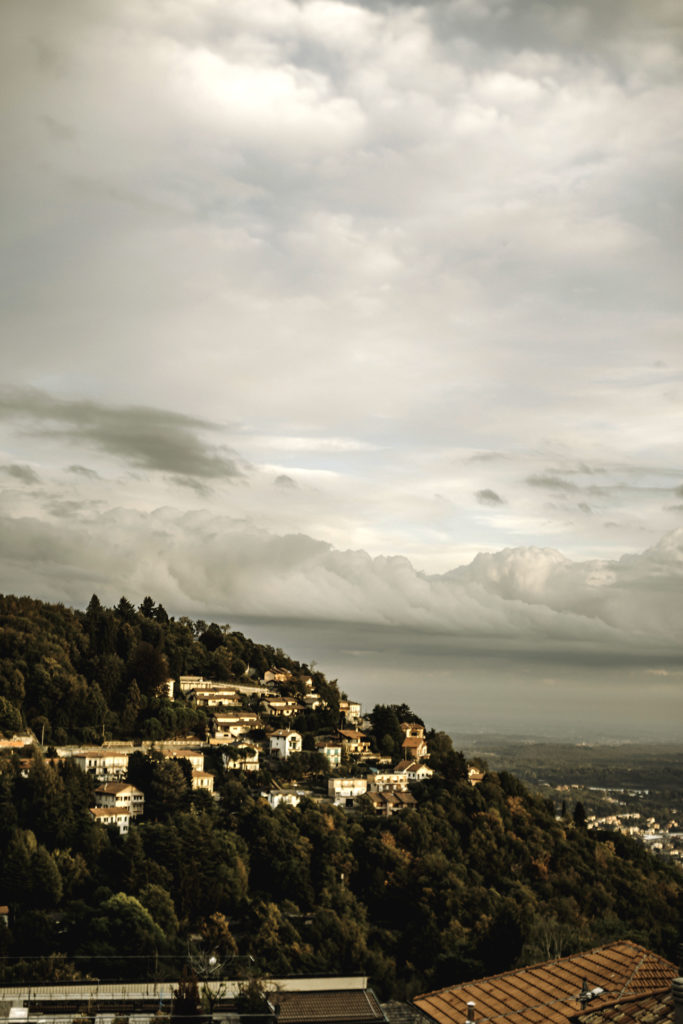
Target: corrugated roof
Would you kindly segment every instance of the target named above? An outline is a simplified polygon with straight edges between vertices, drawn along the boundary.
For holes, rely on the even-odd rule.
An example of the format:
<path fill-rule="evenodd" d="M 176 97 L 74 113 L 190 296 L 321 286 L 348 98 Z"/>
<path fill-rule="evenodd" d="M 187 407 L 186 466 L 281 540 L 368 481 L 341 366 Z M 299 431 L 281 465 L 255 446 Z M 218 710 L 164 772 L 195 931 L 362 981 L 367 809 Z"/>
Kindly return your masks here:
<path fill-rule="evenodd" d="M 278 1007 L 277 1020 L 283 1024 L 334 1024 L 345 1022 L 352 1024 L 374 1024 L 385 1021 L 384 1014 L 373 992 L 368 989 L 355 990 L 319 991 L 284 993 L 276 993 L 269 996 L 270 1002 Z"/>
<path fill-rule="evenodd" d="M 418 1007 L 440 1024 L 461 1024 L 465 1021 L 468 1001 L 474 1001 L 476 1022 L 494 1021 L 504 1024 L 562 1024 L 582 1011 L 578 996 L 585 979 L 588 989 L 599 987 L 606 990 L 591 1003 L 595 1009 L 613 1003 L 619 998 L 666 987 L 678 973 L 676 967 L 667 960 L 632 942 L 624 940 L 585 952 L 421 995 L 412 1000 Z"/>

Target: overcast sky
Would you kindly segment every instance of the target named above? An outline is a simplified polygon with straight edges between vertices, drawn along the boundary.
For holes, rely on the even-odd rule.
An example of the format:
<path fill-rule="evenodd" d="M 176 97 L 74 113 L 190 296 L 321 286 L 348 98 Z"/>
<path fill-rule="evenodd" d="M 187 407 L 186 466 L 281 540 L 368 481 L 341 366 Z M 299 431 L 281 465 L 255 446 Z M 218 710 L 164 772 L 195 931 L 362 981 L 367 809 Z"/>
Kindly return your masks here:
<path fill-rule="evenodd" d="M 664 722 L 683 709 L 683 304 L 681 282 L 683 115 L 683 10 L 677 0 L 432 0 L 428 3 L 321 0 L 4 0 L 0 13 L 2 160 L 0 463 L 0 589 L 83 606 L 94 590 L 105 601 L 154 595 L 173 613 L 280 624 L 302 658 L 318 653 L 352 672 L 347 690 L 373 677 L 373 657 L 400 673 L 430 653 L 434 694 L 454 685 L 448 665 L 471 665 L 474 690 L 504 670 L 519 694 L 542 653 L 544 685 L 625 679 Z"/>

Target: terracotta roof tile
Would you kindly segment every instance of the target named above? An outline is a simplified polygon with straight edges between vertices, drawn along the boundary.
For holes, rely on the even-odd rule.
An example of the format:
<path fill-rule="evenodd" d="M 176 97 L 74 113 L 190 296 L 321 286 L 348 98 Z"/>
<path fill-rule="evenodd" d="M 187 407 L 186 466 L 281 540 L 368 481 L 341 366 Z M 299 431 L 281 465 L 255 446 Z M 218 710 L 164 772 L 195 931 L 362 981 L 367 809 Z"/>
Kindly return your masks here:
<path fill-rule="evenodd" d="M 602 1008 L 582 1013 L 575 1017 L 576 1024 L 663 1024 L 674 1020 L 674 1004 L 672 991 L 670 987 L 666 989 L 632 996 Z"/>
<path fill-rule="evenodd" d="M 666 987 L 677 974 L 677 968 L 665 959 L 630 941 L 620 941 L 590 951 L 451 987 L 416 997 L 413 1003 L 440 1024 L 461 1024 L 466 1020 L 467 1001 L 474 1001 L 476 1022 L 495 1021 L 499 1024 L 564 1024 L 582 1011 L 577 997 L 585 980 L 589 989 L 600 987 L 606 991 L 594 1000 L 595 1009 L 614 1003 L 618 998 Z"/>

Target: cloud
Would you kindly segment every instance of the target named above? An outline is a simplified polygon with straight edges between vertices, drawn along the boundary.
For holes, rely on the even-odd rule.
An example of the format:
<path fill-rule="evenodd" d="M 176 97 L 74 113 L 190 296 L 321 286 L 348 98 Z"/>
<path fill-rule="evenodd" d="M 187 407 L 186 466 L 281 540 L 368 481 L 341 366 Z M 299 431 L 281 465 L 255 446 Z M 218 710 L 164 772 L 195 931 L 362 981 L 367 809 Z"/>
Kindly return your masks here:
<path fill-rule="evenodd" d="M 75 464 L 68 467 L 68 472 L 85 478 L 91 480 L 99 479 L 99 475 L 95 470 L 78 464 Z"/>
<path fill-rule="evenodd" d="M 412 629 L 426 635 L 445 634 L 486 650 L 492 643 L 512 650 L 557 649 L 600 652 L 613 658 L 627 651 L 683 656 L 683 529 L 672 532 L 650 549 L 614 560 L 572 561 L 553 549 L 519 548 L 477 555 L 472 562 L 442 575 L 424 576 L 405 557 L 371 556 L 362 550 L 340 550 L 304 534 L 279 535 L 238 520 L 202 512 L 184 513 L 168 508 L 149 513 L 123 509 L 61 508 L 55 519 L 13 516 L 9 505 L 0 507 L 0 570 L 6 588 L 82 605 L 94 588 L 108 601 L 124 592 L 136 598 L 150 592 L 180 614 L 261 616 Z"/>
<path fill-rule="evenodd" d="M 298 487 L 297 483 L 290 476 L 285 474 L 282 474 L 276 477 L 275 482 L 276 486 L 287 489 L 294 489 Z"/>
<path fill-rule="evenodd" d="M 504 500 L 494 491 L 490 489 L 484 489 L 476 492 L 476 496 L 477 500 L 480 504 L 494 506 L 504 504 Z"/>
<path fill-rule="evenodd" d="M 31 485 L 39 483 L 40 479 L 38 475 L 30 466 L 26 465 L 13 464 L 2 468 L 7 475 L 8 475 L 26 484 Z"/>
<path fill-rule="evenodd" d="M 173 411 L 143 406 L 112 406 L 89 401 L 59 399 L 37 389 L 7 390 L 0 394 L 0 418 L 22 424 L 33 437 L 61 438 L 73 444 L 89 446 L 117 457 L 136 467 L 170 473 L 184 481 L 199 479 L 232 479 L 244 476 L 246 466 L 235 453 L 226 448 L 212 448 L 201 439 L 200 433 L 219 429 L 213 423 Z M 80 467 L 71 471 L 84 473 Z"/>
<path fill-rule="evenodd" d="M 540 474 L 529 476 L 526 481 L 530 486 L 552 490 L 569 491 L 573 491 L 577 489 L 576 485 L 553 475 L 547 475 Z"/>

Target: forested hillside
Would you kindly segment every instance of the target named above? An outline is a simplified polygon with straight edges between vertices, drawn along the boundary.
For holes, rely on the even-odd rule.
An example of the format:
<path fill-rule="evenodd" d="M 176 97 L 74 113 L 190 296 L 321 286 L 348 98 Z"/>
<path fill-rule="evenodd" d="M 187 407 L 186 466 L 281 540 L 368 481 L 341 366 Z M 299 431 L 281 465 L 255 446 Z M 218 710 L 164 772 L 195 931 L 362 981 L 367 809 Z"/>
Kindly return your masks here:
<path fill-rule="evenodd" d="M 506 772 L 488 773 L 476 788 L 468 782 L 465 762 L 442 732 L 427 732 L 433 777 L 410 785 L 415 804 L 390 817 L 380 817 L 362 798 L 350 812 L 325 802 L 327 777 L 352 773 L 348 759 L 332 772 L 315 749 L 315 737 L 338 726 L 340 694 L 335 684 L 282 654 L 218 625 L 170 619 L 150 598 L 137 610 L 123 598 L 115 609 L 104 609 L 94 597 L 85 613 L 22 598 L 0 598 L 0 731 L 7 736 L 28 727 L 44 746 L 0 754 L 0 904 L 9 906 L 9 926 L 0 923 L 0 978 L 178 976 L 183 961 L 213 957 L 225 975 L 366 971 L 382 995 L 400 996 L 626 936 L 670 957 L 675 956 L 683 899 L 683 876 L 626 838 L 589 833 L 570 820 L 556 820 L 552 808 Z M 301 712 L 293 722 L 304 738 L 304 752 L 283 763 L 266 760 L 252 773 L 228 770 L 220 743 L 206 744 L 206 760 L 215 778 L 215 794 L 192 790 L 187 762 L 167 760 L 147 747 L 130 755 L 129 779 L 145 791 L 145 812 L 125 836 L 96 822 L 90 812 L 97 782 L 68 759 L 54 756 L 63 744 L 210 736 L 210 716 L 177 693 L 174 700 L 162 695 L 167 678 L 191 673 L 215 680 L 258 679 L 275 666 L 289 670 L 279 690 L 296 694 L 310 677 L 324 704 Z M 377 707 L 364 726 L 373 749 L 387 757 L 398 752 L 397 722 L 418 718 L 407 707 Z M 311 793 L 298 806 L 270 808 L 260 793 L 295 776 Z"/>

